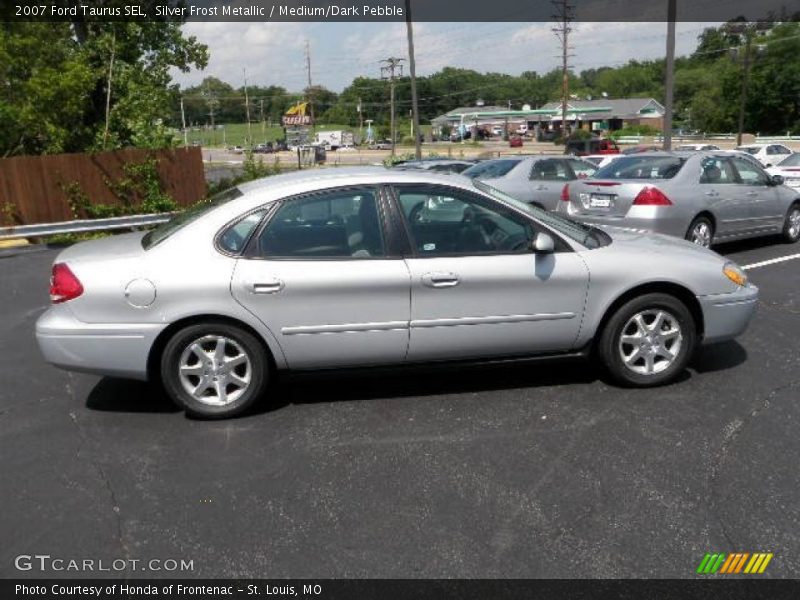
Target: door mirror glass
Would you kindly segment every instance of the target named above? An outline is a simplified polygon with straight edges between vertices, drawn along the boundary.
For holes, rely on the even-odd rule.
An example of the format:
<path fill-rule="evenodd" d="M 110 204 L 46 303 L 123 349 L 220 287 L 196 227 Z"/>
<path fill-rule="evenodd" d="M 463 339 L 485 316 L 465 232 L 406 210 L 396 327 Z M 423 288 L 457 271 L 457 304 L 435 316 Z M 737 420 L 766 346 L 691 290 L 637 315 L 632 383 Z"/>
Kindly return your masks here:
<path fill-rule="evenodd" d="M 535 253 L 553 253 L 555 249 L 555 243 L 553 238 L 546 233 L 540 232 L 535 235 L 535 236 L 532 242 L 532 248 Z"/>
<path fill-rule="evenodd" d="M 780 175 L 773 175 L 771 178 L 771 183 L 776 186 L 783 185 L 785 181 L 784 177 Z"/>

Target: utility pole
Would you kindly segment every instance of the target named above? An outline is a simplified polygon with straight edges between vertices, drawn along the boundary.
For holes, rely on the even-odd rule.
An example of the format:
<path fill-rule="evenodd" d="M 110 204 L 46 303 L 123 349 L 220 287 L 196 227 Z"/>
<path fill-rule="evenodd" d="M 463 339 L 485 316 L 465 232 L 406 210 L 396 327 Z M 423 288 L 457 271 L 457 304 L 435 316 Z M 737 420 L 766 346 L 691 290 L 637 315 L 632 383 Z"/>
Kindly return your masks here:
<path fill-rule="evenodd" d="M 212 131 L 212 145 L 216 145 L 215 113 L 215 108 L 218 104 L 218 100 L 216 96 L 216 93 L 209 89 L 207 85 L 202 95 L 205 97 L 207 105 L 208 105 Z"/>
<path fill-rule="evenodd" d="M 264 100 L 262 97 L 260 100 L 260 115 L 261 129 L 262 137 L 266 136 L 265 135 L 265 131 L 264 108 Z"/>
<path fill-rule="evenodd" d="M 567 108 L 569 97 L 569 59 L 572 55 L 569 52 L 570 48 L 569 43 L 569 35 L 572 30 L 570 24 L 574 18 L 573 11 L 573 6 L 569 4 L 568 0 L 551 0 L 556 12 L 553 17 L 557 24 L 552 30 L 561 43 L 562 49 L 561 56 L 562 66 L 562 137 L 565 138 L 569 135 L 569 127 L 567 121 Z"/>
<path fill-rule="evenodd" d="M 182 125 L 184 140 L 184 146 L 186 147 L 188 146 L 188 142 L 186 124 L 184 106 L 184 102 L 181 94 L 180 101 L 180 107 L 181 111 Z"/>
<path fill-rule="evenodd" d="M 312 124 L 312 130 L 315 123 L 312 82 L 311 67 L 311 58 L 309 41 L 307 39 L 305 43 L 307 78 L 308 85 L 306 97 L 309 103 L 311 120 Z"/>
<path fill-rule="evenodd" d="M 357 110 L 359 117 L 359 144 L 363 139 L 363 121 L 362 100 L 359 96 L 357 106 Z"/>
<path fill-rule="evenodd" d="M 395 82 L 397 77 L 402 77 L 402 63 L 404 59 L 396 57 L 390 57 L 381 61 L 387 65 L 381 67 L 381 79 L 390 81 L 390 104 L 391 118 L 390 122 L 391 142 L 391 156 L 395 157 L 396 131 L 395 106 Z"/>
<path fill-rule="evenodd" d="M 663 122 L 663 149 L 668 151 L 672 149 L 673 109 L 674 87 L 674 67 L 675 45 L 676 13 L 677 11 L 676 0 L 668 0 L 667 19 L 666 59 L 665 64 L 666 71 L 665 76 L 665 112 Z"/>
<path fill-rule="evenodd" d="M 745 113 L 749 86 L 749 78 L 753 56 L 752 51 L 753 40 L 758 33 L 769 29 L 771 25 L 766 22 L 756 22 L 750 23 L 735 22 L 726 24 L 725 29 L 729 34 L 736 34 L 740 42 L 744 39 L 744 53 L 742 61 L 742 71 L 739 108 L 737 138 L 737 146 L 741 145 L 744 128 Z"/>
<path fill-rule="evenodd" d="M 248 90 L 247 86 L 246 69 L 243 67 L 244 84 L 245 100 L 245 104 L 247 125 L 248 139 L 247 144 L 251 150 L 252 148 L 252 137 L 250 117 L 249 104 Z"/>
<path fill-rule="evenodd" d="M 415 61 L 415 57 L 413 37 L 413 27 L 411 15 L 411 0 L 406 0 L 406 18 L 409 60 L 409 66 L 412 101 L 412 132 L 415 142 L 415 156 L 417 160 L 422 158 L 419 117 L 417 87 L 416 82 Z"/>

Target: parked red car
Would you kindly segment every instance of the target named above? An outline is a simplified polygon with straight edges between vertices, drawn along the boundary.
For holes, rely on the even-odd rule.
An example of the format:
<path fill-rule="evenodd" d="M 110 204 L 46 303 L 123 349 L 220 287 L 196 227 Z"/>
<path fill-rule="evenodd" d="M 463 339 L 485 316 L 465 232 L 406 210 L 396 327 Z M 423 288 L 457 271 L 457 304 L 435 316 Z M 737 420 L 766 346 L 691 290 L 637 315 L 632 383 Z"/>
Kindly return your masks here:
<path fill-rule="evenodd" d="M 514 148 L 517 147 L 522 147 L 523 145 L 523 140 L 521 136 L 514 135 L 509 138 L 509 143 L 510 147 Z"/>
<path fill-rule="evenodd" d="M 592 155 L 619 154 L 620 149 L 614 140 L 603 138 L 592 138 L 584 140 L 578 139 L 569 140 L 566 145 L 565 150 L 565 154 L 580 156 Z"/>

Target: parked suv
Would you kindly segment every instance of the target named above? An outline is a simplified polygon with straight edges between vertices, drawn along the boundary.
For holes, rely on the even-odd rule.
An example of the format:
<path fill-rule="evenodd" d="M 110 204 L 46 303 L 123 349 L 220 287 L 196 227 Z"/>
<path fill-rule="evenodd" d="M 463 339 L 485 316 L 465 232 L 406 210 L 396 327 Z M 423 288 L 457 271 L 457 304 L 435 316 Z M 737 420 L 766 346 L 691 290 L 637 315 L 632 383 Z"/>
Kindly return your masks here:
<path fill-rule="evenodd" d="M 620 153 L 620 149 L 614 140 L 602 138 L 592 138 L 584 140 L 578 139 L 568 140 L 565 146 L 565 154 L 580 156 L 603 154 L 616 154 Z"/>

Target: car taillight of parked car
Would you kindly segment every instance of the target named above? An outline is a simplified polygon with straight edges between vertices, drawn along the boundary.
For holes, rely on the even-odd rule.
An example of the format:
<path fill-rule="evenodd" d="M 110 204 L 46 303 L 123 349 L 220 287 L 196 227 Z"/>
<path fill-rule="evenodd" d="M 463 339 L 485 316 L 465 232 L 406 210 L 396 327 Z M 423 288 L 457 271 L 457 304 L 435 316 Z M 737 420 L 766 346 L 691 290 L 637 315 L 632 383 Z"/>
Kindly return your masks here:
<path fill-rule="evenodd" d="M 78 297 L 83 294 L 84 289 L 80 281 L 69 268 L 65 263 L 58 263 L 53 265 L 50 283 L 50 296 L 51 300 L 54 304 L 64 302 Z"/>
<path fill-rule="evenodd" d="M 640 206 L 644 205 L 651 206 L 669 206 L 673 204 L 666 195 L 657 188 L 648 186 L 643 188 L 638 194 L 634 200 L 633 204 Z"/>
<path fill-rule="evenodd" d="M 565 184 L 562 189 L 560 199 L 565 202 L 569 202 L 570 199 L 569 194 L 569 184 Z"/>

